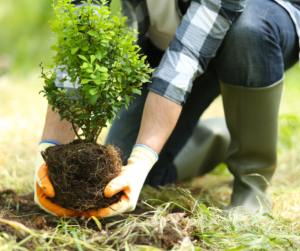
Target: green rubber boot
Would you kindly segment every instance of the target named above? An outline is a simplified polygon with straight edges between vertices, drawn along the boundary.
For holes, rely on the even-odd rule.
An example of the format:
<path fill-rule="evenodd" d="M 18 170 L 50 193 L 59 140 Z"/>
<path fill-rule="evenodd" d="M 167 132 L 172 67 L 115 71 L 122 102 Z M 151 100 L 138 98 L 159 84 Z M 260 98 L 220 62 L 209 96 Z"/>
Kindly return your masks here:
<path fill-rule="evenodd" d="M 177 172 L 177 181 L 185 181 L 205 174 L 211 171 L 221 162 L 225 162 L 226 156 L 230 141 L 230 138 L 226 123 L 224 118 L 214 118 L 212 119 L 202 120 L 198 122 L 195 130 L 190 138 L 182 149 L 175 158 L 174 162 Z"/>
<path fill-rule="evenodd" d="M 281 96 L 283 85 L 283 79 L 274 84 L 264 88 L 248 88 L 231 85 L 221 82 L 221 90 L 227 126 L 231 136 L 231 140 L 227 155 L 227 164 L 230 171 L 234 176 L 233 192 L 231 198 L 231 202 L 227 209 L 239 206 L 242 212 L 257 213 L 271 212 L 272 206 L 272 201 L 267 192 L 267 188 L 276 168 L 277 160 L 278 115 Z"/>

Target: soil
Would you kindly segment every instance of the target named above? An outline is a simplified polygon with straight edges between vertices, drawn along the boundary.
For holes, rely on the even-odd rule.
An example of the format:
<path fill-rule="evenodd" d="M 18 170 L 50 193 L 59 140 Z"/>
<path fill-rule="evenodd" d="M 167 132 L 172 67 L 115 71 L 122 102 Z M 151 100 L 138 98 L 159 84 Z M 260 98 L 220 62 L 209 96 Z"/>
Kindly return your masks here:
<path fill-rule="evenodd" d="M 34 197 L 33 193 L 25 195 L 17 195 L 15 191 L 10 189 L 6 189 L 1 191 L 0 192 L 0 218 L 20 223 L 28 228 L 36 230 L 41 230 L 54 231 L 54 229 L 60 222 L 60 218 L 52 215 L 48 214 L 37 206 L 34 202 Z M 145 232 L 145 226 L 137 226 L 132 231 L 133 233 L 137 233 L 135 239 L 131 241 L 132 244 L 141 245 L 157 246 L 168 250 L 179 244 L 183 237 L 175 228 L 182 230 L 183 226 L 179 223 L 185 213 L 174 213 L 165 218 L 166 222 L 162 232 L 157 227 L 157 225 L 153 225 L 147 226 L 147 231 Z M 16 236 L 17 241 L 21 241 L 28 236 L 28 234 L 17 230 L 4 223 L 0 222 L 0 231 L 13 236 Z M 109 236 L 114 233 L 114 229 L 117 225 L 112 226 L 108 229 L 107 224 L 126 219 L 126 215 L 122 216 L 118 216 L 99 219 L 103 229 L 107 229 L 105 232 Z M 103 230 L 101 232 L 93 220 L 89 220 L 82 216 L 75 217 L 81 228 L 86 229 L 86 228 L 96 233 L 103 234 Z M 130 214 L 134 215 L 139 215 L 150 210 L 145 210 L 138 208 Z M 22 247 L 34 247 L 35 244 L 29 240 Z M 124 245 L 122 237 L 118 242 L 119 245 Z M 176 227 L 174 224 L 174 220 L 170 220 L 169 216 L 176 220 Z M 147 232 L 152 232 L 151 236 L 144 234 Z"/>
<path fill-rule="evenodd" d="M 48 167 L 48 172 L 49 178 L 55 190 L 55 197 L 50 200 L 64 208 L 75 210 L 88 210 L 106 208 L 119 201 L 120 197 L 122 196 L 123 192 L 117 194 L 110 198 L 104 197 L 104 189 L 111 180 L 120 174 L 122 166 L 122 162 L 120 156 L 120 150 L 113 146 L 106 146 L 102 145 L 86 143 L 76 140 L 69 144 L 53 146 L 46 149 L 42 155 Z"/>
<path fill-rule="evenodd" d="M 183 236 L 178 233 L 173 226 L 169 223 L 168 222 L 161 232 L 157 230 L 153 229 L 147 229 L 153 234 L 151 236 L 147 235 L 143 236 L 144 232 L 141 230 L 136 231 L 133 231 L 138 233 L 138 237 L 137 238 L 134 242 L 139 245 L 146 245 L 151 246 L 155 243 L 159 248 L 162 248 L 168 250 L 172 249 L 177 243 L 183 239 Z"/>
<path fill-rule="evenodd" d="M 0 218 L 20 222 L 25 226 L 31 229 L 39 230 L 41 229 L 46 230 L 50 230 L 51 228 L 55 228 L 60 221 L 60 217 L 56 217 L 49 214 L 37 206 L 34 202 L 34 194 L 32 193 L 24 195 L 17 195 L 15 191 L 11 189 L 5 189 L 0 192 Z M 91 220 L 89 222 L 84 216 L 80 216 L 75 218 L 79 224 L 84 227 L 86 226 L 90 229 L 97 231 L 99 230 L 95 222 Z M 99 219 L 103 227 L 112 222 L 119 220 L 124 219 L 124 216 L 117 216 L 113 217 Z M 0 222 L 0 233 L 2 228 L 7 229 L 3 232 L 11 233 L 15 233 L 15 231 L 12 227 L 12 231 L 8 230 L 11 228 L 5 224 Z M 138 214 L 145 212 L 145 210 L 138 209 L 131 213 Z"/>

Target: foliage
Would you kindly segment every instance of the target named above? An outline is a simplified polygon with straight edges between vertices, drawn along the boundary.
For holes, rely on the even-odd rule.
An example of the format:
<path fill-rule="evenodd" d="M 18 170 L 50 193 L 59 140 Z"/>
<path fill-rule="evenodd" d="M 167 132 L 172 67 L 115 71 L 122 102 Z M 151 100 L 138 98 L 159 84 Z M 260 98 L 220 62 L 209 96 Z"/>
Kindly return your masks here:
<path fill-rule="evenodd" d="M 53 58 L 54 70 L 42 74 L 45 83 L 43 92 L 53 110 L 57 108 L 61 118 L 71 122 L 74 130 L 76 126 L 82 129 L 84 135 L 87 142 L 96 142 L 99 135 L 108 120 L 112 123 L 114 117 L 123 106 L 127 107 L 131 100 L 133 93 L 140 94 L 143 83 L 149 82 L 150 74 L 153 70 L 149 69 L 149 65 L 145 63 L 145 55 L 140 60 L 139 46 L 135 44 L 135 31 L 128 30 L 126 23 L 127 17 L 108 19 L 110 12 L 108 7 L 104 6 L 105 2 L 96 6 L 89 0 L 85 2 L 87 6 L 75 7 L 70 0 L 59 0 L 57 4 L 53 4 L 56 19 L 51 21 L 52 31 L 57 34 L 57 43 L 50 48 L 58 53 Z M 61 88 L 56 87 L 57 82 L 72 83 L 73 89 Z M 58 71 L 65 72 L 67 77 L 59 79 Z M 81 135 L 77 135 L 79 139 Z"/>

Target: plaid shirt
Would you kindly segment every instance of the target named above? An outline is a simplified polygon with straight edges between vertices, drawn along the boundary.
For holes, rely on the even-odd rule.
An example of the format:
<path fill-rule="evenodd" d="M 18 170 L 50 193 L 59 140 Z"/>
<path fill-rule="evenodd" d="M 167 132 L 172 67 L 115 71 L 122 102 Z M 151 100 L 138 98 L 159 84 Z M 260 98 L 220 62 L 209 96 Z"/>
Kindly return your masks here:
<path fill-rule="evenodd" d="M 160 64 L 156 69 L 152 77 L 152 83 L 149 84 L 148 89 L 153 91 L 181 105 L 184 104 L 188 95 L 191 91 L 193 80 L 198 76 L 204 73 L 210 60 L 214 57 L 227 31 L 232 23 L 236 18 L 244 9 L 247 0 L 197 0 L 189 1 L 190 5 L 175 33 L 174 37 L 163 57 Z M 139 31 L 139 39 L 145 35 L 150 25 L 149 15 L 146 0 L 135 0 L 131 1 L 122 1 L 123 15 L 127 16 L 130 20 L 129 26 Z"/>

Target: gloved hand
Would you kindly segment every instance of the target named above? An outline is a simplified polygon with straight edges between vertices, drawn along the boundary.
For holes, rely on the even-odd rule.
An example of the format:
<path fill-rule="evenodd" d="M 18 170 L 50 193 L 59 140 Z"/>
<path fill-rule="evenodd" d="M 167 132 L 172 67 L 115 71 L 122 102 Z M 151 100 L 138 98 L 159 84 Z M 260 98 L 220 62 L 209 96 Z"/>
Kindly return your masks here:
<path fill-rule="evenodd" d="M 82 214 L 89 219 L 92 215 L 99 218 L 115 216 L 123 213 L 132 211 L 135 209 L 139 195 L 147 175 L 151 169 L 158 159 L 157 154 L 151 149 L 145 146 L 139 145 L 135 145 L 133 149 L 127 165 L 122 167 L 121 174 L 110 182 L 106 187 L 103 194 L 107 197 L 111 197 L 117 193 L 123 190 L 124 194 L 120 199 L 120 201 L 114 204 L 109 207 L 99 210 L 83 211 Z"/>
<path fill-rule="evenodd" d="M 36 165 L 34 181 L 34 200 L 37 205 L 45 211 L 53 215 L 60 216 L 68 216 L 72 217 L 77 216 L 83 214 L 80 212 L 76 212 L 72 210 L 68 209 L 64 209 L 60 206 L 56 204 L 51 202 L 48 198 L 53 198 L 55 195 L 55 191 L 49 179 L 48 174 L 48 169 L 41 155 L 41 151 L 43 151 L 47 148 L 54 145 L 59 144 L 55 142 L 51 143 L 43 141 L 39 144 L 36 161 Z"/>

